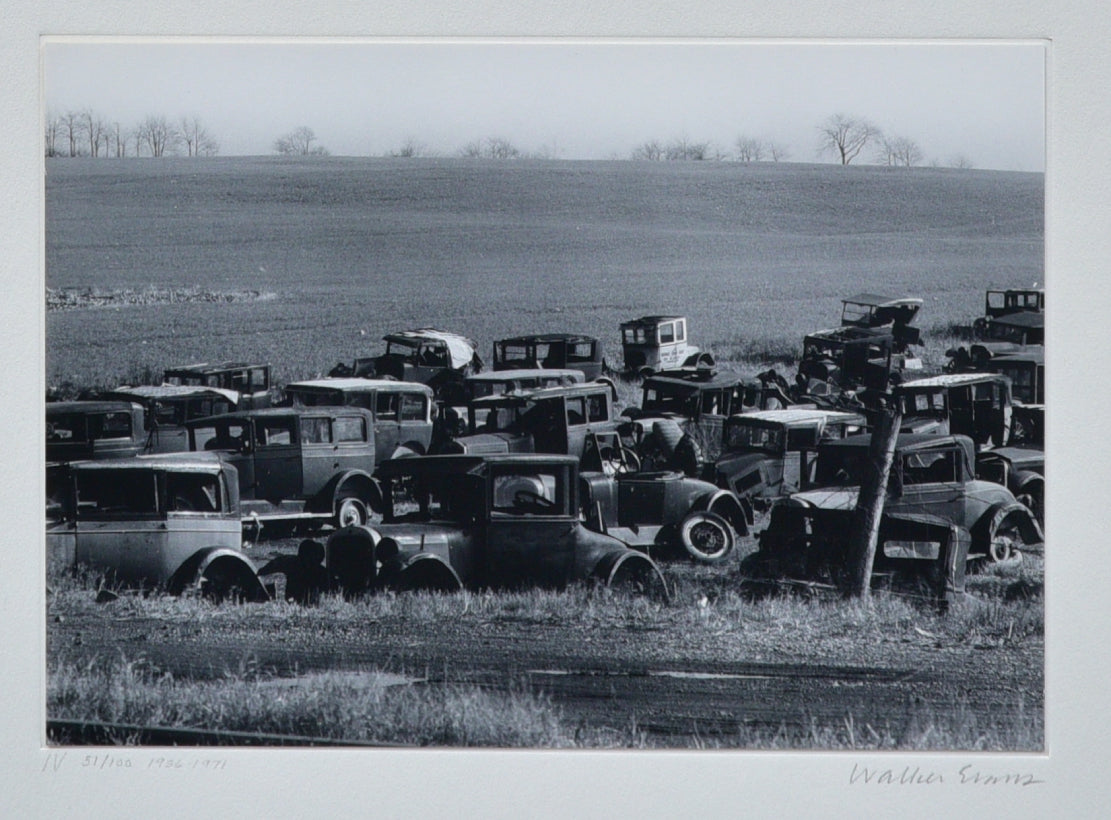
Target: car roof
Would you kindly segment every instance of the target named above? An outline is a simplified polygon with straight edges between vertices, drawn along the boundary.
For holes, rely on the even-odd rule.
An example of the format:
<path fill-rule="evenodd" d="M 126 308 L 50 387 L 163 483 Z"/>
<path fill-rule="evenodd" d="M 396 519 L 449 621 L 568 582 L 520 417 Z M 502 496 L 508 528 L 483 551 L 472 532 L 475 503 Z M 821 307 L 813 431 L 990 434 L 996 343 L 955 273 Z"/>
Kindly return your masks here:
<path fill-rule="evenodd" d="M 125 400 L 101 400 L 82 400 L 46 403 L 46 410 L 47 416 L 54 414 L 82 412 L 89 413 L 101 412 L 143 410 L 137 403 Z"/>
<path fill-rule="evenodd" d="M 495 383 L 528 378 L 571 378 L 581 381 L 585 378 L 581 370 L 566 368 L 515 368 L 511 369 L 488 371 L 482 373 L 469 375 L 465 378 L 464 382 L 491 382 Z"/>
<path fill-rule="evenodd" d="M 162 385 L 149 385 L 121 386 L 109 392 L 109 396 L 132 396 L 145 400 L 152 400 L 195 397 L 199 396 L 212 395 L 223 397 L 233 404 L 237 404 L 241 398 L 238 391 L 214 387 L 190 385 L 176 385 L 164 384 Z"/>
<path fill-rule="evenodd" d="M 284 390 L 337 390 L 347 392 L 355 392 L 382 389 L 389 389 L 410 392 L 418 392 L 432 395 L 432 389 L 426 385 L 420 383 L 385 379 L 371 379 L 359 377 L 333 377 L 318 379 L 306 380 L 290 383 L 285 386 Z"/>
<path fill-rule="evenodd" d="M 261 368 L 268 368 L 270 364 L 232 361 L 216 363 L 198 363 L 165 368 L 165 373 L 182 373 L 207 374 L 227 370 L 235 370 Z"/>
<path fill-rule="evenodd" d="M 189 421 L 187 424 L 199 426 L 204 423 L 209 423 L 219 420 L 231 420 L 253 418 L 277 418 L 285 416 L 318 416 L 343 414 L 347 415 L 351 414 L 362 415 L 372 419 L 373 415 L 367 409 L 349 405 L 339 406 L 317 405 L 310 407 L 273 407 L 242 410 Z"/>
<path fill-rule="evenodd" d="M 652 325 L 685 318 L 679 315 L 649 315 L 621 323 L 621 327 L 641 325 Z"/>
<path fill-rule="evenodd" d="M 875 328 L 850 325 L 814 331 L 807 335 L 806 339 L 814 338 L 844 341 L 852 341 L 873 338 L 879 339 L 884 338 L 892 338 L 892 334 L 889 328 Z"/>
<path fill-rule="evenodd" d="M 1034 327 L 1044 327 L 1045 321 L 1045 314 L 1033 311 L 1021 311 L 1019 312 L 993 318 L 989 321 L 994 324 L 1008 325 L 1027 328 Z"/>
<path fill-rule="evenodd" d="M 923 305 L 923 300 L 919 298 L 896 298 L 868 293 L 863 293 L 840 300 L 844 303 L 848 303 L 866 305 L 878 307 L 893 307 L 903 305 Z"/>
<path fill-rule="evenodd" d="M 388 342 L 392 341 L 409 342 L 435 341 L 442 342 L 447 348 L 451 357 L 452 367 L 457 368 L 469 363 L 475 355 L 477 347 L 475 342 L 463 335 L 438 330 L 433 328 L 421 328 L 413 330 L 398 331 L 386 334 L 382 339 Z"/>
<path fill-rule="evenodd" d="M 544 334 L 529 334 L 501 339 L 496 341 L 495 344 L 516 343 L 539 343 L 565 341 L 583 341 L 596 342 L 598 338 L 581 334 L 565 333 L 546 333 Z"/>
<path fill-rule="evenodd" d="M 734 414 L 730 419 L 737 420 L 749 420 L 761 422 L 776 422 L 789 425 L 814 421 L 839 422 L 865 421 L 864 417 L 858 413 L 819 409 L 798 409 L 786 408 L 784 409 L 765 410 L 748 413 Z"/>
<path fill-rule="evenodd" d="M 576 456 L 539 454 L 502 453 L 483 455 L 434 455 L 409 458 L 387 460 L 378 466 L 377 473 L 385 478 L 394 475 L 447 474 L 463 474 L 472 472 L 486 464 L 537 465 L 576 465 L 580 462 Z"/>
<path fill-rule="evenodd" d="M 989 361 L 987 366 L 991 367 L 997 364 L 1005 364 L 1011 362 L 1031 362 L 1037 364 L 1044 364 L 1044 347 L 1032 345 L 1013 352 L 999 355 L 994 357 Z"/>
<path fill-rule="evenodd" d="M 521 392 L 510 393 L 479 398 L 474 401 L 475 406 L 493 403 L 519 401 L 519 402 L 540 400 L 557 397 L 602 394 L 612 396 L 611 387 L 603 382 L 587 382 L 574 384 L 554 386 Z"/>
<path fill-rule="evenodd" d="M 686 378 L 675 376 L 669 376 L 657 374 L 646 378 L 643 384 L 644 388 L 654 385 L 660 385 L 686 388 L 693 392 L 703 389 L 729 387 L 748 382 L 750 380 L 734 372 L 724 371 L 711 373 L 704 378 Z"/>
<path fill-rule="evenodd" d="M 944 374 L 907 381 L 900 384 L 900 389 L 949 387 L 982 382 L 1000 382 L 1007 377 L 991 372 L 969 372 L 967 373 Z"/>
<path fill-rule="evenodd" d="M 972 440 L 967 436 L 955 434 L 903 433 L 898 435 L 896 443 L 896 450 L 902 452 L 929 448 L 947 444 L 955 441 L 971 453 L 975 452 Z M 872 437 L 871 433 L 855 434 L 842 439 L 835 439 L 822 442 L 821 448 L 855 448 L 860 449 L 869 447 Z"/>
<path fill-rule="evenodd" d="M 124 470 L 165 470 L 183 472 L 219 473 L 226 465 L 216 452 L 178 452 L 135 456 L 127 458 L 79 461 L 70 463 L 69 466 L 83 471 Z"/>

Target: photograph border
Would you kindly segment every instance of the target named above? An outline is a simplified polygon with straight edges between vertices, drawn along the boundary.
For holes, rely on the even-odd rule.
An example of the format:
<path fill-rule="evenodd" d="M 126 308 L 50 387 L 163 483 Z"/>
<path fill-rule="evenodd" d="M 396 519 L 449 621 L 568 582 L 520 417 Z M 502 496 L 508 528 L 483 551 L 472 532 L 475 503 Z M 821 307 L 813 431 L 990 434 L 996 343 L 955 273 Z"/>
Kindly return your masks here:
<path fill-rule="evenodd" d="M 1069 420 L 1078 418 L 1071 409 L 1049 414 L 1047 435 L 1054 465 L 1084 465 L 1080 477 L 1056 466 L 1047 500 L 1052 572 L 1047 572 L 1046 755 L 1009 755 L 966 753 L 569 752 L 480 750 L 383 751 L 219 749 L 228 766 L 218 773 L 103 770 L 81 765 L 83 749 L 70 749 L 65 757 L 43 746 L 45 645 L 42 553 L 13 563 L 7 586 L 11 593 L 0 604 L 8 626 L 2 641 L 12 668 L 4 690 L 13 705 L 3 716 L 6 803 L 44 814 L 75 807 L 138 813 L 144 805 L 179 806 L 183 815 L 227 804 L 230 789 L 272 815 L 364 810 L 421 815 L 452 811 L 511 817 L 540 805 L 546 814 L 598 816 L 613 804 L 629 814 L 734 814 L 756 805 L 782 813 L 820 812 L 831 817 L 894 809 L 913 815 L 989 807 L 992 813 L 1026 816 L 1085 807 L 1109 791 L 1093 762 L 1107 746 L 1102 690 L 1109 662 L 1089 642 L 1108 624 L 1101 598 L 1107 573 L 1096 534 L 1107 530 L 1107 506 L 1091 494 L 1106 482 L 1105 445 L 1086 445 Z M 1109 258 L 1103 192 L 1108 190 L 1108 60 L 1098 33 L 1108 30 L 1106 9 L 1079 3 L 1064 11 L 998 8 L 986 3 L 941 2 L 926 17 L 908 2 L 894 14 L 888 4 L 857 3 L 842 9 L 818 2 L 797 3 L 790 13 L 726 3 L 616 10 L 591 9 L 587 3 L 488 3 L 481 14 L 462 16 L 439 3 L 413 9 L 396 5 L 358 13 L 337 3 L 308 11 L 284 0 L 263 15 L 257 5 L 229 9 L 207 0 L 193 5 L 189 22 L 170 9 L 141 8 L 118 2 L 46 8 L 16 0 L 0 64 L 7 79 L 0 106 L 13 126 L 12 149 L 2 158 L 8 204 L 3 210 L 3 239 L 10 298 L 5 304 L 3 357 L 13 378 L 7 398 L 44 394 L 44 241 L 40 35 L 360 35 L 415 37 L 758 38 L 827 39 L 1047 39 L 1050 43 L 1047 67 L 1046 278 L 1053 295 L 1047 314 L 1051 337 L 1049 391 L 1059 409 L 1079 399 L 1068 386 L 1086 375 L 1061 352 L 1102 341 L 1092 297 Z M 19 464 L 41 462 L 42 418 L 28 418 L 4 434 L 10 465 L 0 478 L 19 534 L 41 547 L 44 538 L 38 505 L 17 503 L 45 486 L 21 479 Z M 853 765 L 954 773 L 944 784 L 850 785 Z M 1033 785 L 961 786 L 954 774 L 966 762 L 998 775 L 1027 771 L 1043 782 Z M 119 750 L 120 757 L 146 765 L 156 750 Z M 1087 407 L 1098 407 L 1106 386 L 1082 396 Z M 309 787 L 284 795 L 291 774 Z M 350 790 L 351 778 L 363 778 L 367 789 Z"/>

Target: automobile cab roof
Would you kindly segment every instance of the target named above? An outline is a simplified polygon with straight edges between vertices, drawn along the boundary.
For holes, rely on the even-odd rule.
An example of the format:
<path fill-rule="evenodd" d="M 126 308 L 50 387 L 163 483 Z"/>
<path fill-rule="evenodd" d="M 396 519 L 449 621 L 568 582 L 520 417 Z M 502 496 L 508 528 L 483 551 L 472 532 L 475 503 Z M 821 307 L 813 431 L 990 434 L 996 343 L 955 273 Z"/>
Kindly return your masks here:
<path fill-rule="evenodd" d="M 74 413 L 85 413 L 131 411 L 137 409 L 143 409 L 135 402 L 124 400 L 101 400 L 82 400 L 46 403 L 46 413 L 48 417 L 55 414 Z"/>
<path fill-rule="evenodd" d="M 577 384 L 563 385 L 505 394 L 484 397 L 477 399 L 472 403 L 477 407 L 492 404 L 537 401 L 546 399 L 601 394 L 612 396 L 611 388 L 608 384 L 601 382 L 587 382 Z"/>
<path fill-rule="evenodd" d="M 905 433 L 897 435 L 896 448 L 897 452 L 907 452 L 922 449 L 931 449 L 940 445 L 944 445 L 956 441 L 967 452 L 970 462 L 974 460 L 975 446 L 970 437 L 955 434 L 945 435 L 926 433 Z M 821 448 L 833 448 L 864 449 L 870 446 L 872 435 L 868 433 L 849 436 L 842 439 L 835 439 L 822 442 Z"/>
<path fill-rule="evenodd" d="M 527 344 L 534 343 L 571 342 L 581 341 L 594 343 L 598 338 L 581 334 L 563 333 L 548 333 L 544 334 L 531 334 L 501 339 L 494 344 Z"/>
<path fill-rule="evenodd" d="M 373 379 L 358 377 L 335 377 L 300 381 L 287 384 L 285 390 L 300 390 L 317 391 L 334 390 L 342 392 L 359 392 L 383 389 L 408 392 L 420 392 L 430 396 L 434 393 L 431 388 L 421 383 L 394 380 L 390 379 Z"/>
<path fill-rule="evenodd" d="M 658 374 L 648 377 L 643 384 L 644 388 L 659 385 L 677 389 L 682 388 L 692 392 L 704 389 L 713 388 L 731 387 L 750 381 L 737 373 L 725 371 L 720 372 L 704 371 L 706 375 L 697 377 Z"/>
<path fill-rule="evenodd" d="M 802 424 L 820 421 L 831 423 L 843 422 L 847 423 L 856 422 L 865 423 L 863 414 L 841 411 L 818 409 L 800 409 L 786 408 L 784 409 L 765 410 L 748 413 L 734 414 L 731 418 L 736 423 L 743 421 L 751 421 L 769 423 L 778 423 L 786 425 Z"/>
<path fill-rule="evenodd" d="M 476 352 L 476 343 L 463 335 L 438 330 L 433 328 L 421 328 L 416 330 L 400 331 L 387 334 L 382 339 L 388 342 L 399 342 L 403 344 L 416 345 L 422 342 L 438 342 L 446 346 L 451 358 L 451 366 L 458 369 L 471 362 Z"/>
<path fill-rule="evenodd" d="M 664 322 L 673 321 L 685 318 L 679 315 L 649 315 L 621 323 L 621 327 L 656 325 Z"/>
<path fill-rule="evenodd" d="M 384 477 L 398 476 L 443 475 L 458 475 L 477 472 L 487 464 L 499 465 L 503 464 L 540 467 L 546 465 L 577 465 L 579 461 L 578 457 L 562 455 L 501 453 L 484 455 L 433 455 L 414 458 L 394 459 L 387 460 L 378 466 L 377 475 Z"/>
<path fill-rule="evenodd" d="M 162 384 L 164 385 L 155 385 L 121 386 L 109 392 L 108 396 L 117 396 L 125 398 L 133 397 L 143 400 L 158 400 L 210 396 L 218 396 L 226 399 L 234 405 L 239 403 L 240 395 L 238 391 L 222 388 L 203 386 Z"/>
<path fill-rule="evenodd" d="M 1022 311 L 997 317 L 991 319 L 991 324 L 1015 326 L 1025 328 L 1035 328 L 1044 327 L 1045 321 L 1045 314 L 1034 311 Z"/>
<path fill-rule="evenodd" d="M 920 306 L 923 304 L 923 300 L 919 298 L 895 298 L 867 293 L 862 293 L 854 296 L 842 299 L 842 303 L 848 303 L 879 307 Z"/>
<path fill-rule="evenodd" d="M 207 452 L 179 452 L 136 456 L 118 459 L 91 460 L 72 462 L 67 466 L 83 471 L 158 470 L 181 472 L 219 473 L 228 466 L 217 453 Z"/>
<path fill-rule="evenodd" d="M 578 382 L 582 382 L 586 379 L 581 370 L 560 368 L 515 368 L 511 369 L 488 371 L 467 376 L 464 381 L 468 383 L 501 383 L 515 380 L 539 378 L 566 378 Z"/>
<path fill-rule="evenodd" d="M 223 420 L 227 421 L 259 418 L 262 419 L 292 416 L 318 416 L 344 414 L 349 415 L 353 413 L 373 418 L 373 414 L 368 410 L 362 407 L 346 405 L 342 406 L 322 405 L 317 405 L 310 407 L 293 406 L 260 408 L 247 410 L 242 410 L 188 421 L 186 426 L 199 426 Z"/>
<path fill-rule="evenodd" d="M 907 381 L 901 384 L 899 389 L 904 390 L 927 389 L 960 386 L 968 384 L 987 382 L 1001 382 L 1007 378 L 1001 374 L 990 372 L 970 372 L 966 373 L 944 374 Z"/>
<path fill-rule="evenodd" d="M 261 368 L 268 368 L 270 364 L 230 361 L 217 363 L 199 363 L 165 368 L 165 374 L 185 373 L 205 375 L 231 370 L 237 370 Z"/>

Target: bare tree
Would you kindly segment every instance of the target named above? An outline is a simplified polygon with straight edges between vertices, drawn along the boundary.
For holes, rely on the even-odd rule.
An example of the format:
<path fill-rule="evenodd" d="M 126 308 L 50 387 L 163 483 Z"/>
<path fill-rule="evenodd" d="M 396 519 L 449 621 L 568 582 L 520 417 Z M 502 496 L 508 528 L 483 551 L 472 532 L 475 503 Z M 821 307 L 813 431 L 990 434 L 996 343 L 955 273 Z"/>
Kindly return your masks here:
<path fill-rule="evenodd" d="M 127 142 L 129 137 L 128 132 L 121 130 L 119 122 L 114 122 L 112 128 L 111 134 L 114 142 L 114 153 L 117 158 L 121 158 L 126 156 L 126 150 Z"/>
<path fill-rule="evenodd" d="M 947 164 L 951 167 L 959 169 L 971 169 L 975 167 L 971 159 L 963 155 L 959 154 L 949 159 Z"/>
<path fill-rule="evenodd" d="M 669 142 L 664 151 L 664 158 L 668 160 L 687 160 L 700 161 L 716 157 L 709 142 L 692 142 L 684 138 L 678 138 Z"/>
<path fill-rule="evenodd" d="M 210 134 L 202 121 L 196 116 L 182 117 L 180 124 L 181 137 L 185 144 L 187 156 L 193 157 L 204 156 L 212 156 L 218 153 L 218 144 Z"/>
<path fill-rule="evenodd" d="M 739 161 L 745 163 L 754 162 L 758 162 L 764 159 L 765 151 L 765 146 L 763 141 L 756 138 L 742 136 L 737 138 L 735 145 L 737 150 L 736 156 Z"/>
<path fill-rule="evenodd" d="M 880 145 L 877 155 L 878 160 L 884 164 L 891 166 L 911 167 L 920 164 L 923 158 L 922 151 L 914 140 L 907 137 L 895 136 L 897 137 L 883 137 L 880 141 Z"/>
<path fill-rule="evenodd" d="M 63 125 L 60 116 L 53 112 L 48 112 L 46 118 L 44 125 L 44 148 L 45 156 L 50 157 L 54 157 L 58 155 L 58 139 L 61 134 Z"/>
<path fill-rule="evenodd" d="M 840 160 L 841 165 L 849 165 L 867 145 L 882 136 L 881 129 L 865 119 L 835 114 L 819 127 L 821 138 L 819 153 L 832 153 Z"/>
<path fill-rule="evenodd" d="M 312 146 L 317 139 L 313 129 L 306 126 L 301 126 L 278 138 L 273 145 L 274 151 L 282 155 L 325 156 L 329 154 L 328 150 L 322 146 Z"/>
<path fill-rule="evenodd" d="M 407 137 L 396 151 L 391 151 L 389 156 L 403 158 L 413 158 L 427 156 L 431 154 L 430 150 L 426 144 L 412 137 Z"/>
<path fill-rule="evenodd" d="M 494 159 L 513 159 L 520 157 L 520 152 L 508 139 L 500 137 L 491 137 L 486 140 L 486 155 Z"/>
<path fill-rule="evenodd" d="M 780 144 L 775 142 L 768 142 L 767 147 L 768 155 L 773 162 L 777 162 L 789 159 L 790 153 L 788 149 Z"/>
<path fill-rule="evenodd" d="M 90 109 L 85 109 L 78 115 L 81 128 L 88 142 L 90 156 L 99 157 L 102 140 L 105 133 L 106 127 L 102 118 Z"/>
<path fill-rule="evenodd" d="M 152 157 L 162 157 L 168 152 L 173 153 L 180 144 L 182 138 L 180 133 L 169 122 L 165 116 L 150 115 L 144 119 L 137 128 L 141 142 L 146 144 Z"/>
<path fill-rule="evenodd" d="M 74 157 L 78 156 L 78 132 L 80 125 L 80 117 L 78 113 L 73 111 L 66 111 L 60 118 L 62 128 L 64 128 L 68 143 L 69 156 Z"/>
<path fill-rule="evenodd" d="M 656 140 L 649 140 L 637 146 L 632 152 L 632 159 L 637 160 L 645 160 L 658 161 L 664 159 L 664 149 L 660 142 Z"/>

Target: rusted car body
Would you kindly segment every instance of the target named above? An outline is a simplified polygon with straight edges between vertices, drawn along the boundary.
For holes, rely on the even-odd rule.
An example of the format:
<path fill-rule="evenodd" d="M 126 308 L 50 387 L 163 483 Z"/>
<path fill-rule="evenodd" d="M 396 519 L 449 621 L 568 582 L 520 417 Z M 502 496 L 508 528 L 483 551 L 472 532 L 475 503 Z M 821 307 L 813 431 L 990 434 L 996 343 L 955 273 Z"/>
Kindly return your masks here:
<path fill-rule="evenodd" d="M 1010 379 L 1013 401 L 1012 428 L 1011 443 L 1026 447 L 1040 447 L 1044 444 L 1045 410 L 1044 386 L 1045 380 L 1044 349 L 1039 347 L 1031 347 L 1022 352 L 993 358 L 986 366 L 987 370 L 1001 374 Z"/>
<path fill-rule="evenodd" d="M 468 405 L 467 433 L 444 443 L 437 452 L 447 454 L 489 455 L 499 453 L 542 453 L 571 455 L 579 459 L 585 469 L 602 469 L 604 464 L 630 466 L 622 463 L 627 454 L 622 449 L 618 431 L 620 424 L 614 413 L 611 385 L 594 382 L 506 394 L 475 400 Z"/>
<path fill-rule="evenodd" d="M 493 347 L 493 367 L 494 371 L 533 368 L 560 369 L 574 369 L 582 373 L 585 380 L 594 380 L 603 374 L 603 351 L 601 342 L 596 338 L 578 334 L 550 333 L 520 336 L 495 341 Z"/>
<path fill-rule="evenodd" d="M 145 410 L 145 427 L 147 438 L 143 452 L 154 453 L 184 452 L 189 450 L 186 422 L 193 419 L 202 418 L 234 411 L 240 398 L 240 392 L 223 388 L 165 384 L 155 385 L 121 386 L 105 394 L 104 398 L 132 402 L 142 405 Z"/>
<path fill-rule="evenodd" d="M 424 454 L 428 451 L 433 435 L 433 390 L 425 384 L 388 380 L 350 377 L 346 378 L 329 378 L 296 382 L 286 385 L 284 392 L 287 400 L 293 407 L 360 407 L 370 411 L 374 420 L 375 459 L 379 463 L 392 458 Z"/>
<path fill-rule="evenodd" d="M 910 325 L 921 309 L 923 301 L 917 298 L 896 298 L 866 293 L 850 297 L 842 300 L 842 326 L 851 326 L 869 328 L 890 327 L 895 343 L 895 352 L 904 353 L 910 345 L 922 344 L 920 330 Z"/>
<path fill-rule="evenodd" d="M 376 466 L 373 415 L 360 407 L 317 407 L 309 408 L 275 408 L 227 414 L 188 422 L 190 450 L 222 452 L 224 459 L 237 468 L 244 524 L 261 524 L 267 521 L 301 521 L 316 523 L 330 520 L 337 526 L 365 523 L 381 502 L 380 490 L 372 475 Z"/>
<path fill-rule="evenodd" d="M 983 322 L 1004 316 L 1022 312 L 1045 313 L 1045 288 L 1030 288 L 1028 289 L 986 290 Z"/>
<path fill-rule="evenodd" d="M 600 473 L 581 473 L 583 514 L 589 528 L 617 537 L 622 541 L 655 557 L 687 557 L 699 563 L 716 564 L 726 559 L 733 550 L 737 539 L 748 535 L 752 524 L 752 511 L 730 491 L 676 471 L 642 472 L 610 474 Z"/>
<path fill-rule="evenodd" d="M 237 362 L 203 363 L 166 368 L 162 378 L 166 384 L 218 388 L 238 393 L 237 409 L 244 410 L 264 408 L 271 406 L 271 368 L 269 364 Z"/>
<path fill-rule="evenodd" d="M 1043 543 L 1041 527 L 1031 512 L 1000 484 L 974 478 L 975 446 L 967 436 L 934 436 L 930 434 L 904 433 L 897 439 L 884 506 L 884 518 L 909 522 L 924 516 L 943 521 L 969 533 L 968 549 L 955 564 L 945 558 L 947 568 L 972 560 L 1006 561 L 1017 551 Z M 759 544 L 764 560 L 811 545 L 824 562 L 848 549 L 849 525 L 869 456 L 870 435 L 820 443 L 813 487 L 797 493 L 772 510 L 772 519 Z M 932 547 L 919 554 L 903 546 L 893 552 L 912 561 L 922 560 L 921 568 L 943 557 Z M 883 571 L 877 549 L 877 572 Z M 965 542 L 963 535 L 953 542 Z"/>
<path fill-rule="evenodd" d="M 687 341 L 687 319 L 681 316 L 667 315 L 651 315 L 622 323 L 620 327 L 623 354 L 624 372 L 645 377 L 662 370 L 694 365 L 712 366 L 714 362 L 712 357 Z"/>
<path fill-rule="evenodd" d="M 721 454 L 716 461 L 705 466 L 703 478 L 719 487 L 729 489 L 756 509 L 763 510 L 813 482 L 812 470 L 819 444 L 823 441 L 843 438 L 863 431 L 868 423 L 862 414 L 828 410 L 787 408 L 733 415 L 726 421 L 722 435 Z"/>
<path fill-rule="evenodd" d="M 239 504 L 239 487 L 235 467 L 210 454 L 177 453 L 108 461 L 92 461 L 58 465 L 47 471 L 47 539 L 48 559 L 52 572 L 83 566 L 106 573 L 113 582 L 140 587 L 161 587 L 176 595 L 192 588 L 217 599 L 232 595 L 260 601 L 268 597 L 250 560 L 243 554 Z"/>
<path fill-rule="evenodd" d="M 326 565 L 345 593 L 354 594 L 387 588 L 400 590 L 423 589 L 446 591 L 489 588 L 562 587 L 575 582 L 595 581 L 608 585 L 629 585 L 666 595 L 666 586 L 657 566 L 650 558 L 610 536 L 587 529 L 579 518 L 577 459 L 563 456 L 523 455 L 467 456 L 432 456 L 387 462 L 379 469 L 384 491 L 384 522 L 373 527 L 348 527 L 333 534 L 326 544 Z"/>
<path fill-rule="evenodd" d="M 46 403 L 46 462 L 55 462 L 125 458 L 142 453 L 148 444 L 144 408 L 136 402 L 117 400 L 93 400 L 86 401 L 50 402 Z"/>
<path fill-rule="evenodd" d="M 328 375 L 342 377 L 391 378 L 400 381 L 425 384 L 433 389 L 437 398 L 451 404 L 458 403 L 458 391 L 464 376 L 482 371 L 483 363 L 477 352 L 476 344 L 470 339 L 461 335 L 430 328 L 417 329 L 385 334 L 386 352 L 374 357 L 356 358 L 352 366 L 338 365 Z"/>
<path fill-rule="evenodd" d="M 902 409 L 901 432 L 958 434 L 970 437 L 979 449 L 1004 446 L 1010 442 L 1012 423 L 1011 382 L 1007 377 L 994 373 L 965 373 L 961 374 L 946 374 L 905 382 L 895 390 Z"/>

